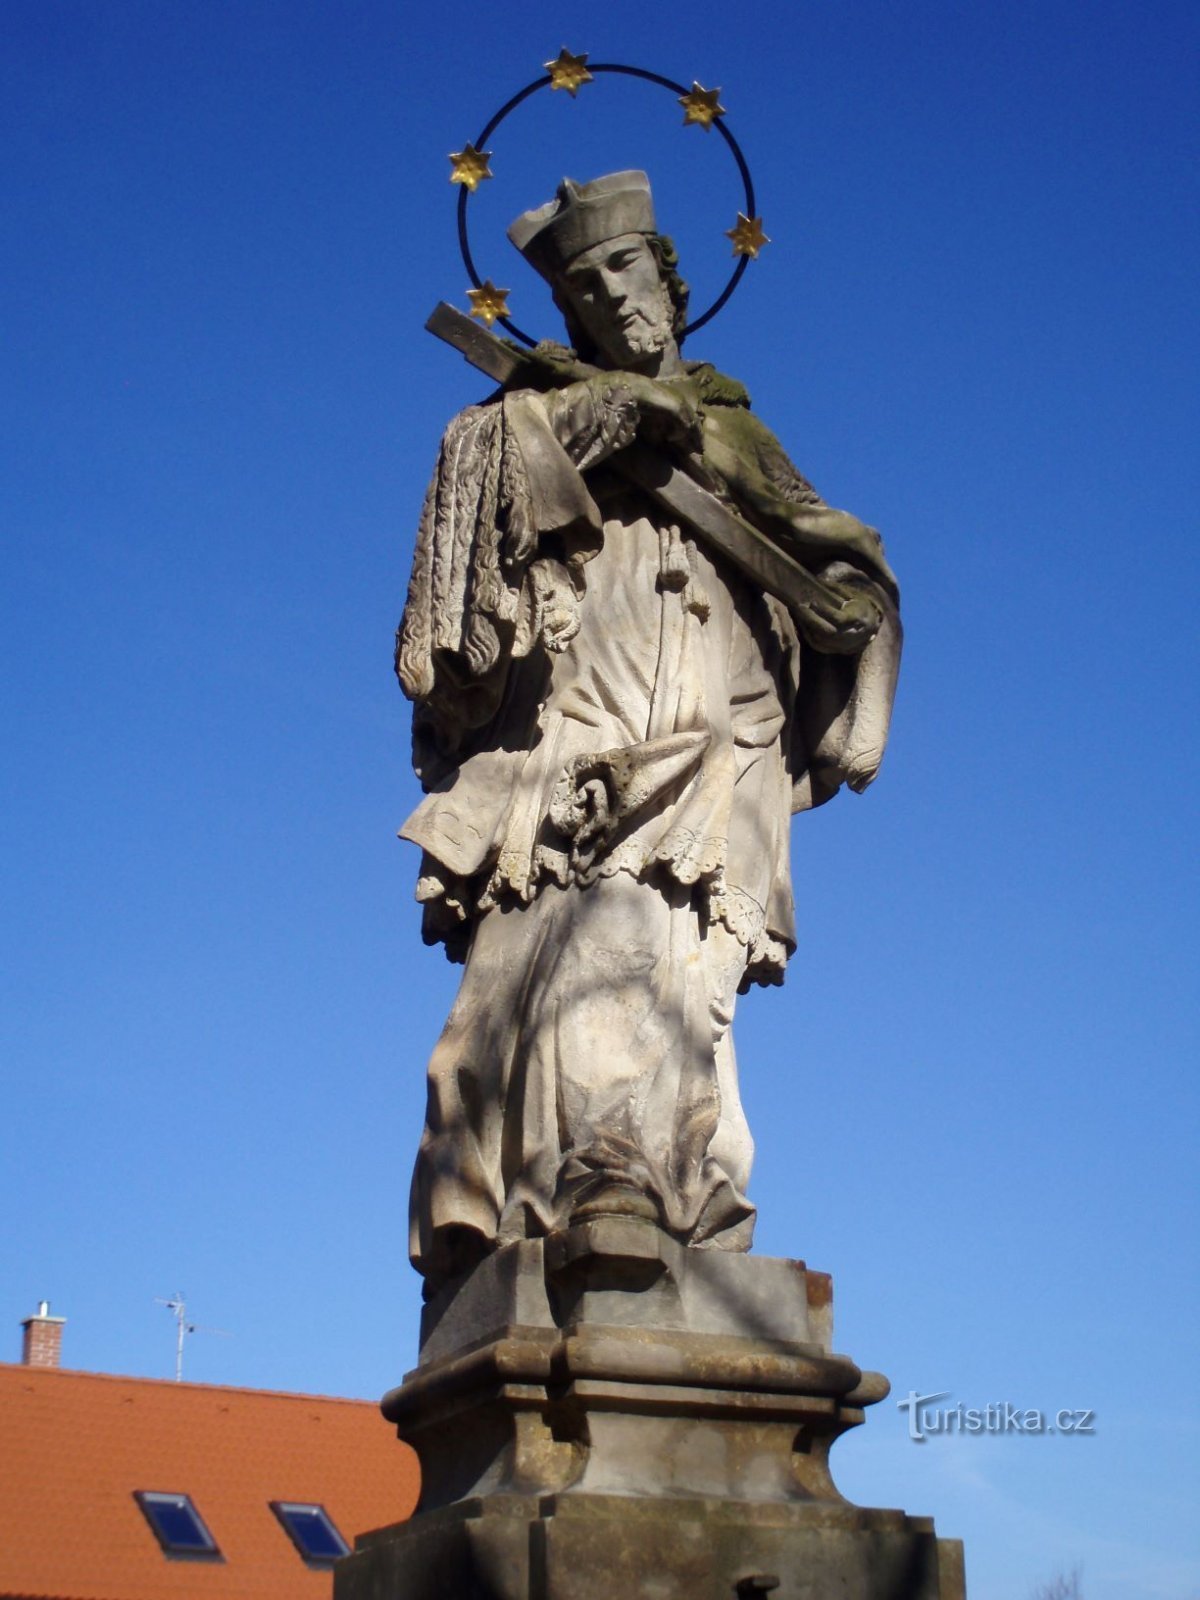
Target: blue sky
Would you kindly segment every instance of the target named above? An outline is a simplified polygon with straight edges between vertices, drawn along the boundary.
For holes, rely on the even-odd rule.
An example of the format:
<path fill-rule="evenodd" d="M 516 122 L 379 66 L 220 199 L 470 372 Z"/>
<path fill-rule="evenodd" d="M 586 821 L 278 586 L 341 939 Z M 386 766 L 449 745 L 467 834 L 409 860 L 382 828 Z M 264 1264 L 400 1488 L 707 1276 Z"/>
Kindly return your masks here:
<path fill-rule="evenodd" d="M 721 88 L 773 242 L 690 352 L 736 374 L 824 496 L 882 528 L 904 589 L 908 646 L 892 746 L 877 786 L 797 822 L 794 855 L 802 943 L 785 988 L 744 1002 L 737 1041 L 757 1154 L 758 1247 L 835 1273 L 839 1346 L 906 1392 L 949 1391 L 951 1404 L 1094 1409 L 1095 1435 L 912 1440 L 892 1399 L 833 1458 L 844 1493 L 926 1514 L 965 1541 L 973 1600 L 1002 1600 L 1079 1564 L 1087 1600 L 1183 1600 L 1200 1595 L 1196 1536 L 1196 585 L 1196 10 L 1181 3 L 802 4 L 654 11 L 630 4 L 456 9 L 262 0 L 9 0 L 0 55 L 3 610 L 5 876 L 0 1306 L 11 1330 L 45 1296 L 67 1317 L 66 1361 L 85 1368 L 168 1376 L 174 1327 L 154 1297 L 184 1288 L 195 1320 L 230 1331 L 191 1339 L 186 1372 L 198 1380 L 376 1396 L 413 1363 L 419 1293 L 403 1249 L 408 1176 L 422 1117 L 424 1063 L 451 1000 L 457 972 L 418 942 L 413 855 L 392 836 L 417 796 L 390 657 L 420 500 L 443 422 L 487 387 L 421 327 L 438 298 L 464 302 L 447 160 L 561 46 Z M 502 235 L 506 221 L 571 176 L 646 165 L 700 304 L 720 288 L 740 189 L 729 154 L 653 88 L 608 78 L 569 98 L 540 94 L 495 135 L 495 177 L 471 208 L 475 255 L 534 333 L 555 333 L 550 306 Z"/>

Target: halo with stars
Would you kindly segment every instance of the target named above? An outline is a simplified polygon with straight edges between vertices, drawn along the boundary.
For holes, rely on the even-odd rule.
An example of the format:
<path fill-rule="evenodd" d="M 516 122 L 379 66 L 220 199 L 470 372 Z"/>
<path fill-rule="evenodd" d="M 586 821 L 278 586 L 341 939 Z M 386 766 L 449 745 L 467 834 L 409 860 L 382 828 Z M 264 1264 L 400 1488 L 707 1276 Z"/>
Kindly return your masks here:
<path fill-rule="evenodd" d="M 715 126 L 734 158 L 743 183 L 745 204 L 732 229 L 724 231 L 738 259 L 729 279 L 713 303 L 681 331 L 680 340 L 711 320 L 724 306 L 736 288 L 748 264 L 769 241 L 755 207 L 753 183 L 742 150 L 723 119 L 727 116 L 718 88 L 709 89 L 694 80 L 690 88 L 649 70 L 616 63 L 590 63 L 586 52 L 575 56 L 564 47 L 556 59 L 544 64 L 546 73 L 513 95 L 487 123 L 478 137 L 450 156 L 450 182 L 459 186 L 457 221 L 460 250 L 472 288 L 467 292 L 472 314 L 490 326 L 496 321 L 515 339 L 530 347 L 537 342 L 508 318 L 507 293 L 478 275 L 471 252 L 467 224 L 467 203 L 481 181 L 493 177 L 489 164 L 494 154 L 484 146 L 503 120 L 531 95 L 542 89 L 565 90 L 573 99 L 600 74 L 618 74 L 642 79 L 672 91 L 683 110 L 683 127 L 698 127 L 709 133 Z"/>

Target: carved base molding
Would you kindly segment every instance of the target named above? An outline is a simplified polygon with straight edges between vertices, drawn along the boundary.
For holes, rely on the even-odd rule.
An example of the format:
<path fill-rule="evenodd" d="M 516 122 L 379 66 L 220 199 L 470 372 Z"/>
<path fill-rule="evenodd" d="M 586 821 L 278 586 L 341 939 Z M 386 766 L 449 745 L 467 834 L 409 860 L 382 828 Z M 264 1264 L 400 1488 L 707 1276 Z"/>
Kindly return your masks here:
<path fill-rule="evenodd" d="M 571 1493 L 541 1498 L 495 1495 L 416 1515 L 411 1522 L 365 1535 L 335 1573 L 336 1600 L 741 1600 L 766 1593 L 783 1600 L 964 1600 L 962 1543 L 936 1538 L 931 1520 L 840 1504 L 749 1505 L 704 1498 L 669 1499 Z"/>
<path fill-rule="evenodd" d="M 687 1600 L 777 1592 L 779 1600 L 962 1600 L 962 1545 L 937 1538 L 930 1520 L 849 1505 L 832 1482 L 827 1461 L 832 1443 L 888 1392 L 886 1380 L 831 1352 L 830 1280 L 799 1263 L 681 1247 L 649 1221 L 601 1216 L 548 1239 L 507 1246 L 446 1290 L 425 1309 L 420 1366 L 384 1400 L 384 1412 L 421 1457 L 422 1497 L 412 1522 L 366 1535 L 336 1572 L 335 1600 L 606 1600 L 610 1596 Z"/>

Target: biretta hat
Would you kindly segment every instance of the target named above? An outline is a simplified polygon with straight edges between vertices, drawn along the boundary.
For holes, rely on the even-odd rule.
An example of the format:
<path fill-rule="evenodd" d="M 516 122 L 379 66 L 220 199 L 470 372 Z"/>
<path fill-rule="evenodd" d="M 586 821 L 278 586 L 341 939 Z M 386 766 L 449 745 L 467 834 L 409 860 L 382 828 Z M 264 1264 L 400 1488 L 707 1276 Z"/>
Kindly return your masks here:
<path fill-rule="evenodd" d="M 653 205 L 647 173 L 641 171 L 623 171 L 581 184 L 564 177 L 554 200 L 517 218 L 508 230 L 509 239 L 543 277 L 552 281 L 559 271 L 585 250 L 627 233 L 653 234 L 656 230 Z"/>

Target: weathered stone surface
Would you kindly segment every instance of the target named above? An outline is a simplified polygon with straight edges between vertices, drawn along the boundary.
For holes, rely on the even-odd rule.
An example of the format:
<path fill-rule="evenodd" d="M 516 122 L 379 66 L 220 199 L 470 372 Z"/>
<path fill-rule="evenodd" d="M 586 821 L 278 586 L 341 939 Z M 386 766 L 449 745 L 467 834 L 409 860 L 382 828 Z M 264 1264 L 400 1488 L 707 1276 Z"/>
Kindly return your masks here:
<path fill-rule="evenodd" d="M 735 1500 L 785 1501 L 838 1495 L 828 1476 L 827 1454 L 836 1437 L 862 1420 L 862 1407 L 887 1393 L 886 1381 L 831 1350 L 832 1299 L 828 1278 L 801 1263 L 685 1248 L 651 1223 L 630 1217 L 600 1217 L 548 1238 L 504 1247 L 426 1307 L 420 1365 L 383 1402 L 384 1412 L 422 1458 L 422 1511 L 487 1494 L 581 1492 L 722 1496 Z"/>
<path fill-rule="evenodd" d="M 514 1492 L 541 1495 L 573 1488 L 606 1493 L 658 1495 L 699 1494 L 751 1501 L 837 1498 L 826 1467 L 829 1447 L 842 1432 L 862 1421 L 862 1409 L 844 1402 L 860 1386 L 860 1370 L 846 1358 L 810 1352 L 807 1347 L 590 1325 L 565 1331 L 513 1330 L 509 1337 L 423 1368 L 385 1399 L 384 1412 L 421 1457 L 423 1511 L 481 1494 Z"/>
<path fill-rule="evenodd" d="M 646 1596 L 650 1600 L 764 1593 L 772 1576 L 781 1595 L 937 1600 L 962 1595 L 955 1545 L 937 1542 L 929 1520 L 853 1507 L 842 1498 L 829 1474 L 829 1448 L 888 1387 L 830 1348 L 832 1301 L 829 1280 L 797 1263 L 687 1250 L 643 1220 L 603 1218 L 542 1241 L 509 1246 L 428 1308 L 421 1364 L 384 1402 L 384 1410 L 422 1459 L 422 1495 L 412 1524 L 365 1538 L 338 1576 L 336 1600 L 422 1600 L 435 1596 Z M 689 1307 L 700 1327 L 686 1326 Z"/>
<path fill-rule="evenodd" d="M 831 1338 L 831 1292 L 828 1275 L 808 1271 L 803 1263 L 718 1250 L 690 1250 L 644 1220 L 603 1216 L 542 1240 L 520 1242 L 495 1251 L 470 1272 L 450 1281 L 425 1305 L 421 1327 L 421 1358 L 424 1363 L 514 1326 L 552 1328 L 583 1321 L 809 1343 L 828 1350 Z"/>
<path fill-rule="evenodd" d="M 578 1494 L 532 1500 L 500 1496 L 467 1502 L 364 1537 L 336 1572 L 336 1600 L 636 1600 L 731 1600 L 770 1592 L 778 1600 L 964 1600 L 962 1544 L 936 1538 L 930 1520 L 846 1505 L 744 1506 L 703 1498 L 669 1500 Z"/>
<path fill-rule="evenodd" d="M 829 1278 L 798 1263 L 684 1248 L 643 1218 L 597 1217 L 547 1239 L 508 1245 L 436 1297 L 426 1308 L 420 1364 L 384 1401 L 384 1411 L 422 1460 L 422 1498 L 412 1524 L 366 1537 L 337 1575 L 336 1600 L 430 1600 L 440 1596 L 569 1600 L 617 1595 L 662 1600 L 765 1593 L 854 1600 L 958 1600 L 963 1592 L 959 1547 L 936 1539 L 929 1520 L 848 1505 L 828 1470 L 830 1448 L 887 1390 L 886 1380 L 832 1350 L 832 1296 Z"/>

